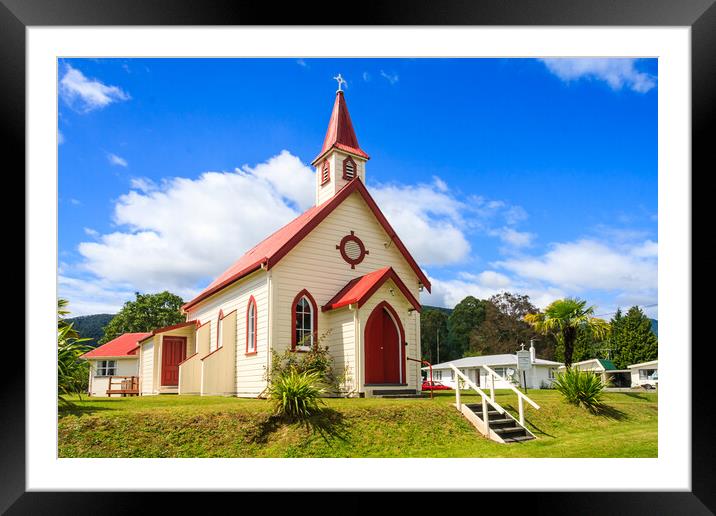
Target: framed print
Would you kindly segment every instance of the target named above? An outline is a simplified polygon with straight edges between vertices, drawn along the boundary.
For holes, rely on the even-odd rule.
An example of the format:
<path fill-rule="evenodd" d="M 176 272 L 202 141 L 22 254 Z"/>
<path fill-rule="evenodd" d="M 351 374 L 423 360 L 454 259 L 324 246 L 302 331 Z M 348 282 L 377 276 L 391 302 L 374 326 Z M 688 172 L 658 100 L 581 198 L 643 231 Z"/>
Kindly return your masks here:
<path fill-rule="evenodd" d="M 475 6 L 418 2 L 362 6 L 350 20 L 328 15 L 336 9 L 293 5 L 280 9 L 220 2 L 212 4 L 3 0 L 4 114 L 9 152 L 26 172 L 26 257 L 25 354 L 8 353 L 2 443 L 2 509 L 12 513 L 140 510 L 143 498 L 128 492 L 343 491 L 359 500 L 367 491 L 470 492 L 530 509 L 536 501 L 560 514 L 603 512 L 605 501 L 617 512 L 710 514 L 714 507 L 708 376 L 698 365 L 709 347 L 691 335 L 704 305 L 692 304 L 692 182 L 710 154 L 706 129 L 713 115 L 716 9 L 710 0 L 682 3 L 625 1 L 606 9 L 602 2 L 488 2 Z M 46 352 L 54 333 L 59 354 Z"/>

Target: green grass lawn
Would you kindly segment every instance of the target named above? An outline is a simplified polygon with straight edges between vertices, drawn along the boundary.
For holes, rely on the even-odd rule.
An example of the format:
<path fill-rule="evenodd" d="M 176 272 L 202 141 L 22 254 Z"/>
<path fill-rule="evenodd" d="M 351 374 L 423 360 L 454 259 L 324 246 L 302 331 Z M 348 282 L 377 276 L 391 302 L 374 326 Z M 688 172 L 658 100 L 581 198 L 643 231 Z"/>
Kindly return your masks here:
<path fill-rule="evenodd" d="M 657 457 L 657 393 L 606 393 L 605 400 L 610 407 L 609 415 L 596 415 L 563 402 L 559 393 L 549 390 L 528 393 L 541 407 L 540 411 L 526 405 L 526 423 L 538 439 L 522 443 L 498 444 L 485 438 L 456 411 L 453 391 L 436 393 L 436 399 L 326 399 L 326 414 L 314 421 L 311 427 L 277 422 L 271 415 L 271 404 L 266 400 L 188 396 L 163 396 L 75 400 L 75 409 L 59 409 L 59 457 Z M 516 415 L 517 399 L 510 391 L 497 391 L 498 402 Z M 480 396 L 463 394 L 463 403 L 478 402 Z"/>

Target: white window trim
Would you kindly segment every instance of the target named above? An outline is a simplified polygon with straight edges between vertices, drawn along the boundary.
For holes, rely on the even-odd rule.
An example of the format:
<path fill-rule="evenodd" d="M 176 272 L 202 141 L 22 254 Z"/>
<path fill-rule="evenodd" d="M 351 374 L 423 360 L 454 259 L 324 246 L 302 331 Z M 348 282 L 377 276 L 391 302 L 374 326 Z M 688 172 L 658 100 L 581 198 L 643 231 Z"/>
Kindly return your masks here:
<path fill-rule="evenodd" d="M 96 363 L 95 377 L 102 377 L 117 376 L 117 360 L 97 360 Z M 111 375 L 107 372 L 111 370 Z"/>
<path fill-rule="evenodd" d="M 297 307 L 300 303 L 305 300 L 305 302 L 308 307 L 310 336 L 308 345 L 299 345 L 298 343 L 304 339 L 297 339 L 295 349 L 299 351 L 310 351 L 314 344 L 314 336 L 315 328 L 313 328 L 314 314 L 313 312 L 314 308 L 308 297 L 304 295 L 299 300 L 294 307 L 294 318 L 298 313 Z M 301 328 L 301 332 L 305 337 L 306 333 L 304 328 Z M 298 325 L 295 331 L 299 331 Z M 303 320 L 302 316 L 301 320 Z"/>
<path fill-rule="evenodd" d="M 256 352 L 256 306 L 255 302 L 249 303 L 248 322 L 248 326 L 247 330 L 248 334 L 248 353 L 252 353 Z"/>

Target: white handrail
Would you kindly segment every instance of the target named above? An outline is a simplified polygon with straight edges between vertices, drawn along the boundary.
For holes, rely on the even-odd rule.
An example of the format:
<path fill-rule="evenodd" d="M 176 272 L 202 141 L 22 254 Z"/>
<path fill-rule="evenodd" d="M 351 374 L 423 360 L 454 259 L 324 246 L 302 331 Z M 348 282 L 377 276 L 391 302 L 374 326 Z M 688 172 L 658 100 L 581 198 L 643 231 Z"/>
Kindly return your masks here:
<path fill-rule="evenodd" d="M 449 364 L 450 366 L 457 375 L 462 378 L 469 387 L 476 391 L 481 395 L 483 399 L 486 399 L 488 403 L 496 409 L 500 414 L 504 414 L 505 410 L 496 402 L 491 399 L 486 393 L 466 376 L 457 368 L 453 364 Z M 459 400 L 459 383 L 456 389 L 456 395 Z M 459 401 L 457 405 L 460 405 Z"/>
<path fill-rule="evenodd" d="M 539 410 L 540 406 L 538 405 L 526 395 L 513 386 L 509 381 L 502 377 L 493 370 L 487 365 L 482 365 L 481 367 L 488 371 L 492 376 L 496 377 L 506 383 L 509 387 L 512 390 L 521 398 L 525 400 L 535 408 Z"/>

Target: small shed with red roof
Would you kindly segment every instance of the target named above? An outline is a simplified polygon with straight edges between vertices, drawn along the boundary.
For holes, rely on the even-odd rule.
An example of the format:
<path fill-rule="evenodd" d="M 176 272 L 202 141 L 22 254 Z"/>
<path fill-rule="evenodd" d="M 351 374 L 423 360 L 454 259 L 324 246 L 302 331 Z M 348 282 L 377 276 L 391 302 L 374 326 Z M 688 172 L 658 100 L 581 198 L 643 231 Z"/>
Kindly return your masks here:
<path fill-rule="evenodd" d="M 338 392 L 349 397 L 418 392 L 421 386 L 420 357 L 420 292 L 432 288 L 427 276 L 414 259 L 365 186 L 368 154 L 360 147 L 342 90 L 336 94 L 323 145 L 311 164 L 315 167 L 315 205 L 253 247 L 182 307 L 187 322 L 184 326 L 157 330 L 139 342 L 141 394 L 169 393 L 258 397 L 267 389 L 266 371 L 271 370 L 272 353 L 304 353 L 319 346 L 328 346 L 336 374 L 343 379 Z M 237 221 L 238 230 L 251 221 Z"/>
<path fill-rule="evenodd" d="M 151 333 L 126 333 L 82 355 L 81 358 L 90 362 L 88 394 L 95 397 L 119 396 L 135 393 L 118 391 L 138 391 L 139 371 L 139 341 Z M 132 389 L 135 385 L 138 389 Z"/>

